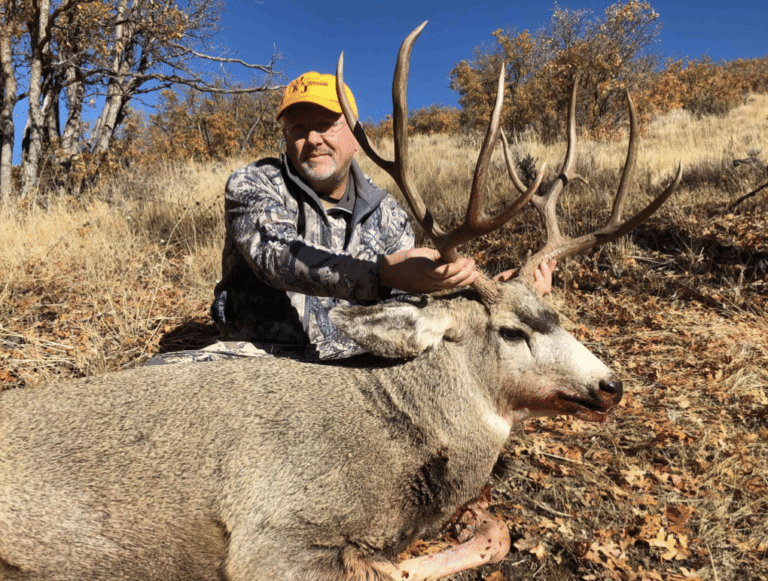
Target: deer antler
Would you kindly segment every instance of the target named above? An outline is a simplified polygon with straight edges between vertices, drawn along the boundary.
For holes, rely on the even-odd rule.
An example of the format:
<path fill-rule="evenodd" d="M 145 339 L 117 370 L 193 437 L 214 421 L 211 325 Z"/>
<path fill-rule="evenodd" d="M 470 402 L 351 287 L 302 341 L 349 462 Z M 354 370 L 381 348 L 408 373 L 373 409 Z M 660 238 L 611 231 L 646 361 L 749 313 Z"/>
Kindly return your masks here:
<path fill-rule="evenodd" d="M 627 155 L 621 178 L 614 201 L 611 216 L 605 226 L 588 234 L 574 238 L 562 234 L 557 221 L 557 202 L 560 194 L 566 185 L 573 180 L 586 181 L 574 172 L 576 151 L 575 105 L 578 83 L 574 83 L 568 112 L 567 149 L 565 158 L 558 178 L 546 194 L 534 196 L 532 202 L 545 223 L 547 238 L 545 246 L 525 262 L 518 275 L 524 280 L 533 280 L 533 274 L 538 265 L 553 258 L 561 259 L 614 240 L 635 229 L 656 211 L 676 190 L 682 178 L 682 162 L 679 165 L 676 177 L 664 191 L 643 209 L 627 220 L 621 221 L 631 178 L 635 168 L 637 157 L 637 122 L 635 109 L 628 91 L 626 95 L 628 104 L 630 124 L 630 133 Z M 513 180 L 514 169 L 508 154 L 506 140 L 502 132 L 502 137 L 508 169 Z M 524 186 L 520 183 L 519 188 Z"/>
<path fill-rule="evenodd" d="M 393 178 L 404 195 L 415 218 L 433 242 L 445 262 L 454 262 L 458 257 L 456 246 L 496 230 L 518 213 L 523 206 L 531 200 L 543 177 L 543 168 L 529 189 L 521 188 L 522 195 L 505 210 L 495 217 L 488 217 L 485 213 L 485 184 L 492 153 L 498 139 L 504 88 L 504 70 L 503 66 L 499 77 L 496 101 L 482 147 L 477 162 L 466 217 L 462 224 L 450 232 L 444 232 L 424 203 L 408 172 L 408 114 L 406 93 L 411 50 L 416 39 L 426 25 L 427 20 L 407 36 L 400 48 L 393 80 L 393 116 L 395 159 L 391 161 L 383 158 L 369 140 L 353 112 L 343 89 L 343 52 L 339 58 L 336 74 L 337 95 L 347 122 L 362 148 L 370 158 Z M 492 302 L 497 293 L 487 277 L 482 276 L 474 285 L 484 299 Z"/>

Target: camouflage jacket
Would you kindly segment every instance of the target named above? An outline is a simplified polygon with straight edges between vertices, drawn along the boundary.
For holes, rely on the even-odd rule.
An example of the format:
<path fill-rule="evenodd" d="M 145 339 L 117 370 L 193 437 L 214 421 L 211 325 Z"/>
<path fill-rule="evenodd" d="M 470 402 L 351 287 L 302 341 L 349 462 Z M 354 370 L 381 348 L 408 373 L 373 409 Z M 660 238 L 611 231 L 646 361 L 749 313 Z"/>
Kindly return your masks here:
<path fill-rule="evenodd" d="M 323 358 L 345 357 L 361 352 L 360 348 L 338 330 L 329 320 L 328 311 L 338 305 L 365 304 L 385 299 L 391 291 L 379 288 L 378 261 L 381 256 L 414 246 L 414 235 L 405 213 L 387 192 L 376 187 L 353 160 L 351 171 L 355 192 L 353 209 L 333 208 L 327 211 L 316 194 L 298 175 L 286 156 L 279 159 L 267 158 L 236 170 L 227 181 L 225 203 L 226 236 L 222 259 L 222 278 L 216 286 L 211 314 L 224 338 L 258 342 L 309 346 L 308 355 Z"/>

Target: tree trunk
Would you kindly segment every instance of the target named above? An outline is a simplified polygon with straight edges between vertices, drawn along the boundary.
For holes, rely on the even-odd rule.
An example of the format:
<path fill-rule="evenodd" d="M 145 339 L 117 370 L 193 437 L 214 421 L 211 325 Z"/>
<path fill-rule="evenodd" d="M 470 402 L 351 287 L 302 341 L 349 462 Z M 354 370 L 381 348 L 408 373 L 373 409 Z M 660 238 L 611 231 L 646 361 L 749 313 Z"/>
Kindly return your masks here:
<path fill-rule="evenodd" d="M 50 146 L 54 148 L 58 147 L 60 143 L 61 128 L 60 119 L 60 109 L 59 105 L 61 89 L 61 84 L 56 82 L 48 83 L 44 82 L 45 91 L 43 95 L 43 103 L 42 107 L 44 124 L 43 129 L 43 142 L 46 147 Z"/>
<path fill-rule="evenodd" d="M 78 153 L 79 138 L 82 130 L 82 112 L 85 88 L 81 75 L 76 67 L 68 67 L 66 72 L 68 111 L 68 117 L 61 138 L 61 147 L 67 156 L 72 156 Z"/>
<path fill-rule="evenodd" d="M 114 47 L 110 66 L 111 74 L 108 81 L 105 105 L 95 126 L 91 142 L 91 151 L 96 154 L 103 153 L 107 151 L 111 142 L 116 125 L 116 121 L 123 103 L 123 87 L 124 77 L 122 69 L 126 50 L 131 41 L 130 25 L 126 23 L 125 15 L 128 5 L 127 0 L 121 0 L 117 6 L 117 13 L 114 37 Z"/>
<path fill-rule="evenodd" d="M 95 128 L 92 149 L 93 153 L 98 154 L 106 152 L 110 146 L 122 107 L 122 98 L 118 81 L 110 81 L 108 89 L 108 96 L 101 114 Z"/>
<path fill-rule="evenodd" d="M 50 0 L 39 0 L 35 20 L 28 23 L 30 28 L 34 33 L 30 34 L 31 55 L 28 98 L 29 108 L 28 120 L 24 136 L 22 151 L 22 186 L 21 197 L 26 199 L 37 185 L 38 180 L 39 164 L 42 152 L 42 143 L 44 120 L 44 115 L 41 98 L 44 58 L 49 52 L 48 34 L 48 24 L 50 13 Z"/>
<path fill-rule="evenodd" d="M 12 195 L 13 191 L 12 174 L 13 150 L 15 135 L 15 129 L 13 119 L 13 112 L 17 99 L 17 86 L 15 74 L 12 63 L 12 55 L 10 27 L 9 23 L 4 23 L 0 40 L 0 77 L 3 83 L 2 91 L 3 99 L 0 105 L 0 207 L 6 204 Z"/>

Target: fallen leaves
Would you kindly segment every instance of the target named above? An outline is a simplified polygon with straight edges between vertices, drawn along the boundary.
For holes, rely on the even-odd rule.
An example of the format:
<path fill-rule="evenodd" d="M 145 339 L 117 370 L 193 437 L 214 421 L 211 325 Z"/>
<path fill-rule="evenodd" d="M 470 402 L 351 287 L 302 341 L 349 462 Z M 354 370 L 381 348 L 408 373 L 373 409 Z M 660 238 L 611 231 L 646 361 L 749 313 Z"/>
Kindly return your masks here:
<path fill-rule="evenodd" d="M 542 542 L 540 537 L 527 534 L 525 538 L 521 539 L 514 543 L 515 548 L 520 551 L 527 551 L 536 556 L 537 559 L 542 560 L 546 557 L 547 552 Z"/>
<path fill-rule="evenodd" d="M 683 505 L 679 507 L 668 506 L 665 511 L 666 516 L 669 522 L 669 527 L 670 532 L 680 535 L 688 535 L 691 531 L 684 526 L 688 521 L 693 513 L 693 507 Z"/>
<path fill-rule="evenodd" d="M 646 542 L 650 547 L 662 550 L 657 552 L 658 556 L 663 560 L 669 561 L 674 560 L 684 560 L 691 556 L 688 547 L 688 539 L 686 534 L 672 532 L 663 526 L 661 515 L 647 515 L 637 537 L 638 540 Z M 666 512 L 669 514 L 669 507 Z M 675 528 L 679 528 L 674 524 Z"/>

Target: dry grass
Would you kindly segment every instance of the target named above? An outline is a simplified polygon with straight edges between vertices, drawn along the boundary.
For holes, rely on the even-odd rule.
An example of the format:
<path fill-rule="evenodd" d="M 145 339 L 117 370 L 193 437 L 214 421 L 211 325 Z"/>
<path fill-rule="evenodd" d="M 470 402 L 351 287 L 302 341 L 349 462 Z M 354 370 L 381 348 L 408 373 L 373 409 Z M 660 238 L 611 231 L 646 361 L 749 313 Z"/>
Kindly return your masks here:
<path fill-rule="evenodd" d="M 624 378 L 626 395 L 619 409 L 605 425 L 596 426 L 564 418 L 528 422 L 512 436 L 494 477 L 494 509 L 508 521 L 515 547 L 499 569 L 504 579 L 645 579 L 768 580 L 768 193 L 764 190 L 727 212 L 728 204 L 768 180 L 763 166 L 733 166 L 731 160 L 755 155 L 766 163 L 768 143 L 768 97 L 756 96 L 724 119 L 694 119 L 678 113 L 655 121 L 643 135 L 633 203 L 638 206 L 661 189 L 681 159 L 687 171 L 683 188 L 651 221 L 629 237 L 561 265 L 553 298 L 571 330 Z M 213 334 L 206 315 L 220 263 L 222 189 L 228 173 L 244 161 L 233 161 L 225 167 L 194 166 L 134 169 L 75 204 L 63 200 L 43 210 L 11 210 L 0 218 L 0 386 L 33 386 L 58 377 L 79 376 L 135 364 L 153 352 L 203 344 Z M 411 149 L 418 186 L 443 223 L 455 223 L 463 214 L 476 153 L 454 137 L 415 138 Z M 606 217 L 625 152 L 623 143 L 582 143 L 578 171 L 589 178 L 590 186 L 575 185 L 563 198 L 563 225 L 568 231 L 593 229 Z M 512 267 L 541 237 L 534 212 L 526 211 L 512 224 L 468 249 L 490 272 Z M 514 142 L 516 150 L 556 169 L 565 145 L 545 147 L 528 135 Z M 512 193 L 499 158 L 491 169 L 491 207 L 497 207 Z M 362 158 L 361 165 L 380 185 L 394 189 L 388 176 Z M 478 579 L 491 574 L 488 569 L 456 578 Z"/>
<path fill-rule="evenodd" d="M 0 358 L 2 378 L 18 385 L 35 385 L 61 375 L 86 375 L 128 365 L 160 349 L 164 333 L 195 318 L 202 323 L 220 267 L 220 247 L 223 228 L 221 186 L 233 167 L 190 166 L 146 168 L 125 173 L 76 205 L 66 200 L 55 201 L 44 210 L 13 211 L 0 216 L 0 268 L 4 274 L 0 295 Z"/>
<path fill-rule="evenodd" d="M 685 172 L 684 188 L 676 196 L 675 208 L 705 202 L 722 201 L 724 193 L 734 197 L 747 192 L 762 173 L 768 179 L 764 169 L 768 161 L 768 95 L 751 95 L 743 106 L 732 110 L 726 117 L 706 117 L 698 119 L 681 110 L 657 119 L 643 131 L 636 174 L 637 189 L 641 195 L 638 204 L 643 201 L 643 197 L 663 188 L 675 173 L 678 163 L 682 162 Z M 424 198 L 445 206 L 450 214 L 462 214 L 474 167 L 475 157 L 459 138 L 436 136 L 414 136 L 411 147 L 411 171 Z M 626 138 L 618 141 L 580 141 L 577 169 L 591 182 L 589 187 L 574 186 L 575 193 L 586 192 L 586 197 L 603 203 L 614 191 L 626 153 Z M 512 151 L 521 157 L 530 154 L 537 162 L 537 167 L 546 162 L 548 169 L 546 181 L 554 178 L 565 152 L 565 143 L 545 145 L 534 135 L 526 133 L 512 140 Z M 511 189 L 497 148 L 491 173 L 489 196 L 492 203 L 498 203 L 511 193 Z M 379 168 L 363 157 L 360 164 L 376 181 L 392 191 L 396 189 L 392 180 Z M 733 167 L 733 160 L 747 158 L 754 151 L 764 167 L 757 168 Z M 717 174 L 717 183 L 702 182 L 702 175 Z M 381 144 L 384 151 L 392 151 L 391 139 Z"/>

